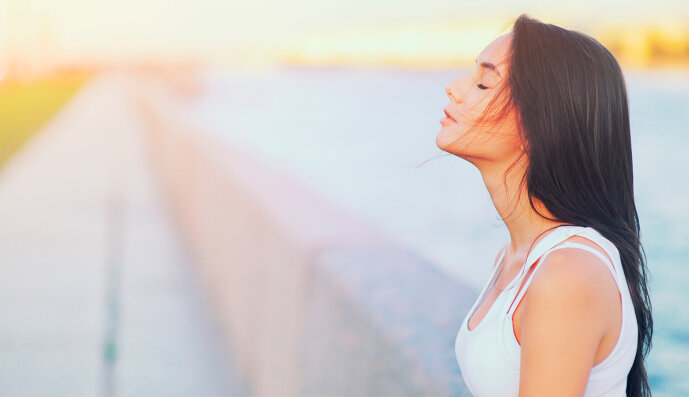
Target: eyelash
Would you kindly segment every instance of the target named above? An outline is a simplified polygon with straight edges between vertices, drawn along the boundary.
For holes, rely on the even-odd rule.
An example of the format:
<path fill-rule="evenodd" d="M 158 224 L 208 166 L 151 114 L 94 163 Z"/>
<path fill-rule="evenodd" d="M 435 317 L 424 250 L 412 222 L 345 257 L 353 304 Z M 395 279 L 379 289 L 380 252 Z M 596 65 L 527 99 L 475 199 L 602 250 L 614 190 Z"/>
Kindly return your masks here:
<path fill-rule="evenodd" d="M 478 84 L 477 87 L 480 89 L 484 90 L 488 88 L 489 87 L 487 87 L 482 84 Z"/>

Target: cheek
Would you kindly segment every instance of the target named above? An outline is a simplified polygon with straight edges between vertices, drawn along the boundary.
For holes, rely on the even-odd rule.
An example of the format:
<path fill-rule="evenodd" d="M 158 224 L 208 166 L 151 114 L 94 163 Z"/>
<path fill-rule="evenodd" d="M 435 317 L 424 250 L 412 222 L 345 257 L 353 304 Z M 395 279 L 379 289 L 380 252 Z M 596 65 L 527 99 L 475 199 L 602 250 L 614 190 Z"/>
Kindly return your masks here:
<path fill-rule="evenodd" d="M 490 135 L 490 137 L 485 143 L 494 157 L 499 158 L 510 158 L 514 155 L 520 153 L 522 150 L 522 142 L 517 130 L 516 124 L 508 117 L 497 124 L 497 126 L 491 131 L 486 133 Z"/>
<path fill-rule="evenodd" d="M 469 93 L 466 97 L 461 110 L 465 116 L 467 121 L 477 121 L 483 114 L 489 104 L 491 99 L 490 95 L 477 89 L 476 89 Z"/>
<path fill-rule="evenodd" d="M 477 88 L 473 88 L 468 92 L 466 97 L 465 98 L 465 104 L 470 107 L 474 107 L 478 105 L 482 102 L 483 98 L 487 97 L 486 93 L 481 90 Z"/>

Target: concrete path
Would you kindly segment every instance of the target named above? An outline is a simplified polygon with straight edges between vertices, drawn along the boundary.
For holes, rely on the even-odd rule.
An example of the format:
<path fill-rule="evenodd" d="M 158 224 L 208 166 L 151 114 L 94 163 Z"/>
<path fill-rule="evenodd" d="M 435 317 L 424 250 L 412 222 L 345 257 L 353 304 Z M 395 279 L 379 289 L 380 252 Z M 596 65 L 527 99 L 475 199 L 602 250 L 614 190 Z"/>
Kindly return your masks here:
<path fill-rule="evenodd" d="M 129 81 L 125 75 L 112 74 L 95 78 L 5 166 L 0 175 L 0 395 L 125 395 L 129 396 L 218 395 L 248 395 L 248 388 L 237 374 L 232 355 L 204 298 L 191 263 L 185 253 L 151 172 L 140 132 L 141 127 L 127 92 Z"/>

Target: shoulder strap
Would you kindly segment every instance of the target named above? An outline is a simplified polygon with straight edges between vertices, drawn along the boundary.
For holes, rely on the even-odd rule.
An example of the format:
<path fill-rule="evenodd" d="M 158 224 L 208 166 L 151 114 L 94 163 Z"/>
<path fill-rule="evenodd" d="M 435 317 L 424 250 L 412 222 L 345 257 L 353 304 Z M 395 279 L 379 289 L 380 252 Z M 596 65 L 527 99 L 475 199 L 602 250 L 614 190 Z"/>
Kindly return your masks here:
<path fill-rule="evenodd" d="M 586 250 L 598 256 L 606 265 L 611 272 L 619 290 L 619 278 L 614 266 L 608 257 L 605 256 L 597 250 L 589 246 L 574 242 L 565 242 L 552 248 L 545 253 L 539 262 L 539 264 L 543 262 L 549 253 L 556 250 L 564 248 L 578 248 Z M 525 293 L 532 279 L 540 266 L 536 265 L 535 269 L 524 283 L 516 298 L 513 301 L 508 311 L 508 315 L 512 315 Z"/>
<path fill-rule="evenodd" d="M 550 249 L 573 235 L 582 233 L 586 229 L 585 227 L 570 225 L 562 225 L 552 229 L 537 243 L 533 246 L 520 270 L 518 274 L 508 285 L 505 289 L 511 289 L 520 283 L 523 278 L 523 274 L 527 274 L 530 267 Z"/>
<path fill-rule="evenodd" d="M 610 271 L 614 274 L 616 274 L 615 267 L 608 256 L 603 255 L 600 251 L 593 248 L 587 245 L 575 242 L 565 242 L 562 246 L 568 247 L 579 248 L 583 249 L 592 253 L 599 257 L 608 267 Z"/>

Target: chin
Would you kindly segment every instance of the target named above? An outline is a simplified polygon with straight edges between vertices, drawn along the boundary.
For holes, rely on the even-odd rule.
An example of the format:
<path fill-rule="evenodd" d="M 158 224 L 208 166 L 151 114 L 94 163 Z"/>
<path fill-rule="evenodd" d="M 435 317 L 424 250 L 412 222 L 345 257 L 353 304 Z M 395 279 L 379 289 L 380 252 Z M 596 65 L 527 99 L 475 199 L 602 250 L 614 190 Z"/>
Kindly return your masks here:
<path fill-rule="evenodd" d="M 442 150 L 457 157 L 461 158 L 475 165 L 475 161 L 478 157 L 474 154 L 467 152 L 466 148 L 458 147 L 457 142 L 453 142 L 456 140 L 456 137 L 448 140 L 436 137 L 436 145 Z"/>
<path fill-rule="evenodd" d="M 449 153 L 448 148 L 448 146 L 452 144 L 452 141 L 444 139 L 444 138 L 439 135 L 438 134 L 435 141 L 438 148 Z"/>
<path fill-rule="evenodd" d="M 452 131 L 445 126 L 443 126 L 440 131 L 436 136 L 436 144 L 441 150 L 448 151 L 445 149 L 454 144 L 456 146 L 457 141 L 460 135 L 453 131 Z"/>

